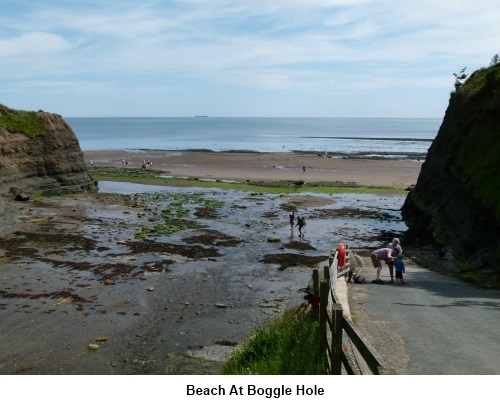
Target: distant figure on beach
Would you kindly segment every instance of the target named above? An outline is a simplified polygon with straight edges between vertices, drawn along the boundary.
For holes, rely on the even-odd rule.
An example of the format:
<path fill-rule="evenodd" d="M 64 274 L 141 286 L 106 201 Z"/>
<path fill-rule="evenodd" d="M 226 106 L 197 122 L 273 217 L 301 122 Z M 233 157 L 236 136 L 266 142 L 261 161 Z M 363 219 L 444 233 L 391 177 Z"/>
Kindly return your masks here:
<path fill-rule="evenodd" d="M 403 274 L 405 271 L 405 266 L 403 260 L 403 255 L 400 253 L 398 253 L 395 260 L 394 259 L 393 263 L 395 270 L 396 277 L 396 281 L 398 285 L 405 284 L 407 284 L 406 283 L 403 278 Z"/>
<path fill-rule="evenodd" d="M 402 249 L 399 238 L 394 238 L 391 243 L 388 244 L 387 247 L 388 248 L 395 250 L 397 254 L 402 254 Z M 391 279 L 391 281 L 389 282 L 393 283 L 394 281 L 394 265 L 392 261 L 387 261 L 386 263 L 388 266 Z"/>
<path fill-rule="evenodd" d="M 122 165 L 125 165 L 125 159 L 122 159 Z"/>
<path fill-rule="evenodd" d="M 297 223 L 296 227 L 298 227 L 299 231 L 299 237 L 301 237 L 304 235 L 305 231 L 303 232 L 302 230 L 306 223 L 306 221 L 304 217 L 302 216 L 297 216 Z"/>
<path fill-rule="evenodd" d="M 382 261 L 385 261 L 387 263 L 395 259 L 396 251 L 390 248 L 382 248 L 377 250 L 376 250 L 371 253 L 371 258 L 373 265 L 377 270 L 376 279 L 372 281 L 372 283 L 379 284 L 383 284 L 383 282 L 380 278 L 380 275 L 382 267 Z"/>
<path fill-rule="evenodd" d="M 302 168 L 304 174 L 306 170 L 306 167 L 304 166 Z"/>
<path fill-rule="evenodd" d="M 94 162 L 93 164 L 93 160 L 90 160 L 90 165 L 93 166 Z"/>
<path fill-rule="evenodd" d="M 293 211 L 292 210 L 289 214 L 289 218 L 291 229 L 292 230 L 294 229 L 294 225 L 295 225 L 294 221 L 295 217 L 295 212 Z"/>

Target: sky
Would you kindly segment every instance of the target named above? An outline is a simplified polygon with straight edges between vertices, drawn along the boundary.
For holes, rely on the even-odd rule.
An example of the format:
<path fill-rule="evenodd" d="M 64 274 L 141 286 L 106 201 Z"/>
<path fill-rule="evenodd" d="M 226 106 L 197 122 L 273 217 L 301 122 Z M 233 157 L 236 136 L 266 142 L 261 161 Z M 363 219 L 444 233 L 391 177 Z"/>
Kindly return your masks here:
<path fill-rule="evenodd" d="M 227 117 L 417 117 L 443 118 L 455 79 L 453 75 L 465 67 L 467 74 L 490 64 L 491 58 L 500 51 L 500 8 L 497 0 L 379 0 L 70 0 L 0 0 L 0 103 L 15 109 L 48 111 L 67 117 L 177 117 L 200 115 Z"/>

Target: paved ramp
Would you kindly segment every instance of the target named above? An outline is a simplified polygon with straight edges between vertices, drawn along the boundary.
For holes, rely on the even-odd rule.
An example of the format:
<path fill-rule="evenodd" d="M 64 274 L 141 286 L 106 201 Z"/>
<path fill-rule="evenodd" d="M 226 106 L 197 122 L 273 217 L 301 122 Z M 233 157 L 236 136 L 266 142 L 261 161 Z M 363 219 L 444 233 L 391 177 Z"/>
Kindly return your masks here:
<path fill-rule="evenodd" d="M 389 365 L 397 370 L 398 374 L 425 375 L 431 374 L 446 375 L 483 374 L 496 375 L 500 374 L 500 292 L 481 289 L 450 276 L 438 273 L 406 261 L 406 272 L 404 277 L 408 284 L 403 286 L 389 283 L 390 279 L 387 265 L 381 270 L 385 285 L 369 284 L 362 285 L 354 284 L 348 285 L 349 304 L 352 317 L 356 325 Z M 364 265 L 356 270 L 366 278 L 368 283 L 376 277 L 369 258 L 363 258 Z"/>

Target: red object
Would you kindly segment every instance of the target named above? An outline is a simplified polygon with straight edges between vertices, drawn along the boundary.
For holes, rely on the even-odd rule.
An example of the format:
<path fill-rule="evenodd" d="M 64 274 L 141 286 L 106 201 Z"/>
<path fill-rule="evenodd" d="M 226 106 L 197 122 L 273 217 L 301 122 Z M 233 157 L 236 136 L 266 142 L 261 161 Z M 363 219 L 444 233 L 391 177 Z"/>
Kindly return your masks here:
<path fill-rule="evenodd" d="M 344 267 L 345 265 L 346 254 L 346 250 L 344 245 L 343 243 L 339 243 L 338 246 L 337 251 L 338 249 L 338 257 L 337 255 L 338 263 L 337 267 Z"/>
<path fill-rule="evenodd" d="M 313 309 L 318 309 L 320 306 L 320 297 L 318 296 L 313 296 L 311 299 L 311 305 Z"/>

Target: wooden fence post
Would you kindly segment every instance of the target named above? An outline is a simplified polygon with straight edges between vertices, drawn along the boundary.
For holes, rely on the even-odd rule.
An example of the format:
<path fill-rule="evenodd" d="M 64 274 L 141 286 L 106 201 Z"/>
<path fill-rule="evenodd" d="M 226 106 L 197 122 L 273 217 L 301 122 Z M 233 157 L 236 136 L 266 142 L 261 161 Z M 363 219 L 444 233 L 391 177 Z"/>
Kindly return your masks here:
<path fill-rule="evenodd" d="M 329 357 L 328 343 L 327 332 L 328 300 L 329 296 L 329 290 L 330 286 L 327 280 L 322 279 L 320 283 L 320 308 L 319 313 L 320 335 L 320 345 L 321 349 L 327 351 L 328 357 Z"/>
<path fill-rule="evenodd" d="M 342 368 L 342 344 L 343 330 L 342 332 L 343 324 L 343 312 L 342 305 L 337 303 L 338 304 L 332 304 L 331 311 L 332 309 L 332 341 L 331 374 L 336 375 L 340 375 Z"/>
<path fill-rule="evenodd" d="M 330 270 L 329 266 L 325 265 L 323 269 L 323 274 L 324 272 L 323 276 L 324 276 L 323 278 L 329 282 L 330 282 Z"/>

